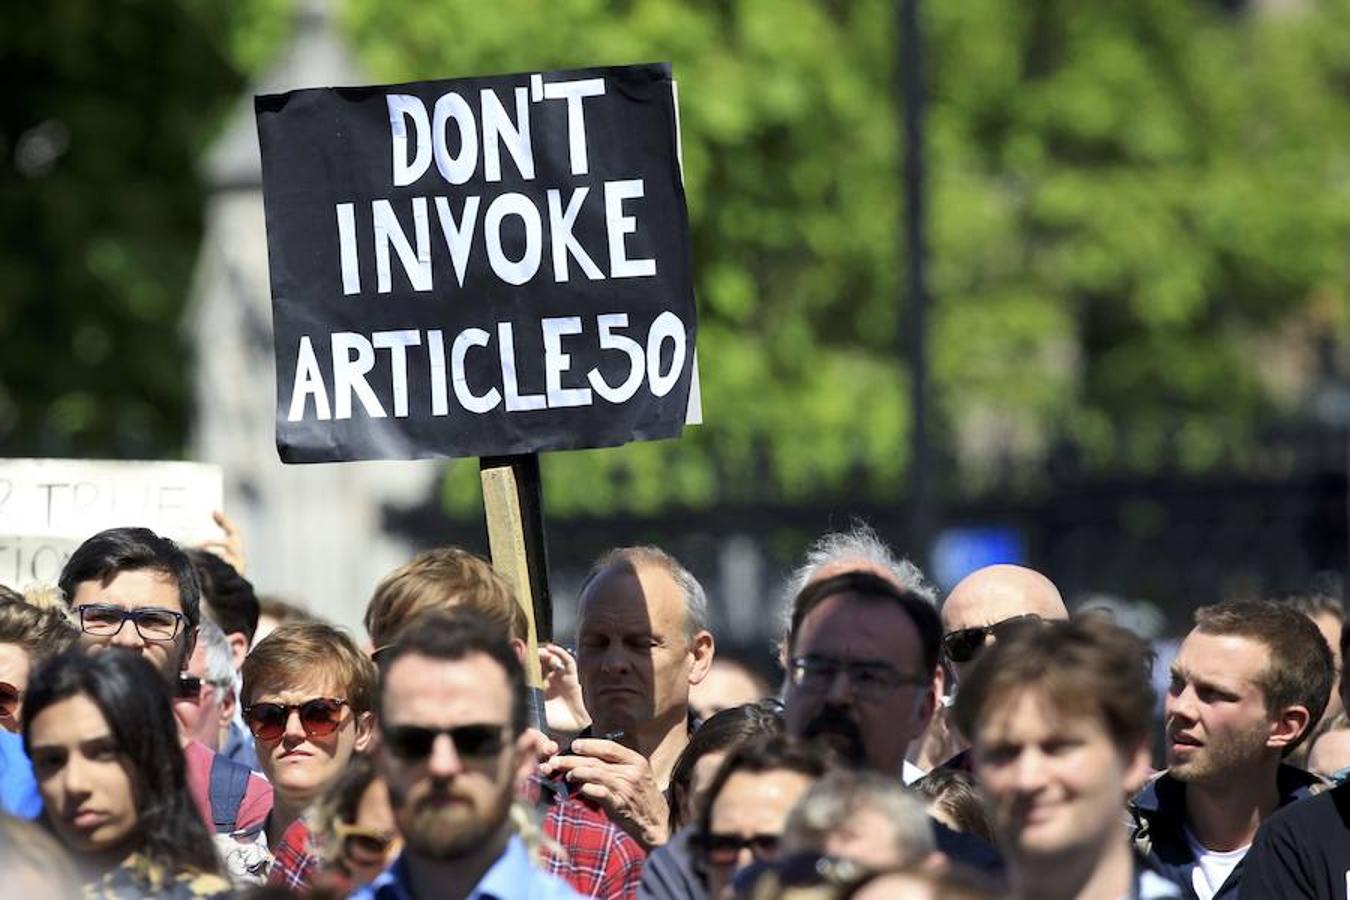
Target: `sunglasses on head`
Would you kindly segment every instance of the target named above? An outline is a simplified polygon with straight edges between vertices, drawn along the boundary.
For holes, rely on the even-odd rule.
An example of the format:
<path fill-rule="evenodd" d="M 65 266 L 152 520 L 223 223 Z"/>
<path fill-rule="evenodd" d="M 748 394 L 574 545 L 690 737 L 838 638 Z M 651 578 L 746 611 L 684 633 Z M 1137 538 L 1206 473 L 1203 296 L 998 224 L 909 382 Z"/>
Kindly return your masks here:
<path fill-rule="evenodd" d="M 1032 614 L 1011 617 L 989 625 L 962 629 L 951 632 L 944 636 L 942 640 L 943 652 L 952 663 L 966 663 L 974 659 L 984 648 L 990 635 L 1001 639 L 1020 631 L 1039 626 L 1042 621 L 1039 616 Z"/>
<path fill-rule="evenodd" d="M 707 864 L 713 866 L 728 866 L 736 863 L 742 850 L 749 848 L 755 859 L 763 861 L 770 861 L 776 856 L 782 836 L 771 834 L 758 834 L 747 837 L 731 834 L 702 833 L 691 836 L 691 840 Z"/>
<path fill-rule="evenodd" d="M 436 738 L 443 734 L 449 737 L 458 756 L 466 758 L 484 759 L 494 757 L 501 752 L 506 743 L 505 724 L 467 724 L 448 728 L 434 728 L 411 725 L 385 725 L 382 730 L 383 743 L 394 756 L 410 761 L 424 759 L 431 754 Z"/>
<path fill-rule="evenodd" d="M 300 704 L 259 703 L 244 707 L 244 721 L 254 736 L 265 741 L 278 741 L 285 732 L 291 713 L 298 712 L 302 727 L 307 737 L 320 737 L 329 735 L 336 731 L 343 722 L 342 710 L 347 704 L 347 700 L 328 698 L 316 698 Z"/>
<path fill-rule="evenodd" d="M 9 718 L 14 718 L 22 696 L 22 691 L 12 684 L 5 682 L 0 682 L 0 717 Z"/>

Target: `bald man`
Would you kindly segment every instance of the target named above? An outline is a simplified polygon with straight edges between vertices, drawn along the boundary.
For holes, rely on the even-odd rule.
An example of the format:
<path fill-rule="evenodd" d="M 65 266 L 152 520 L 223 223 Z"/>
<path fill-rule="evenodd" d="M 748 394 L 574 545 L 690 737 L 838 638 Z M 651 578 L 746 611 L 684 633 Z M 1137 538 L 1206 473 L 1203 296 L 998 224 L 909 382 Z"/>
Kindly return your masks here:
<path fill-rule="evenodd" d="M 943 653 L 958 682 L 986 646 L 997 639 L 999 632 L 1044 620 L 1066 620 L 1068 613 L 1059 591 L 1049 579 L 1034 570 L 1016 565 L 1000 564 L 985 567 L 973 572 L 955 586 L 942 606 Z"/>

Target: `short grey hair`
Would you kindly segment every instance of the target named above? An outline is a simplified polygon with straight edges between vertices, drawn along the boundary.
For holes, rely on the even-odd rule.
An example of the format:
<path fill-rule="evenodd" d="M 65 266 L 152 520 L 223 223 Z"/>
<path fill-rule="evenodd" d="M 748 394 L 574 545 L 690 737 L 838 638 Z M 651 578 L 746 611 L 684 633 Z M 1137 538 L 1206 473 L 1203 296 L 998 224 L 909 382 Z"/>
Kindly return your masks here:
<path fill-rule="evenodd" d="M 826 533 L 815 540 L 807 550 L 803 564 L 794 570 L 783 587 L 780 599 L 780 630 L 785 639 L 790 629 L 793 601 L 821 569 L 833 563 L 854 561 L 875 566 L 884 571 L 893 582 L 934 606 L 938 605 L 938 593 L 919 567 L 909 560 L 898 556 L 870 525 L 858 519 L 847 531 Z"/>
<path fill-rule="evenodd" d="M 217 692 L 217 697 L 221 697 L 224 691 L 235 686 L 235 673 L 233 665 L 233 654 L 228 639 L 221 628 L 204 615 L 197 627 L 197 639 L 204 649 L 204 666 L 203 681 L 214 687 Z"/>
<path fill-rule="evenodd" d="M 692 638 L 699 632 L 709 629 L 708 599 L 702 585 L 683 565 L 670 554 L 658 547 L 649 544 L 612 549 L 599 558 L 588 573 L 577 596 L 582 597 L 593 581 L 604 572 L 621 565 L 627 565 L 635 569 L 642 565 L 661 569 L 674 581 L 681 593 L 684 603 L 687 638 Z"/>
<path fill-rule="evenodd" d="M 836 770 L 828 773 L 813 784 L 793 808 L 786 822 L 782 842 L 784 854 L 823 850 L 828 837 L 865 809 L 873 809 L 892 825 L 897 868 L 921 861 L 936 849 L 934 834 L 924 803 L 904 788 L 895 776 L 867 770 Z"/>

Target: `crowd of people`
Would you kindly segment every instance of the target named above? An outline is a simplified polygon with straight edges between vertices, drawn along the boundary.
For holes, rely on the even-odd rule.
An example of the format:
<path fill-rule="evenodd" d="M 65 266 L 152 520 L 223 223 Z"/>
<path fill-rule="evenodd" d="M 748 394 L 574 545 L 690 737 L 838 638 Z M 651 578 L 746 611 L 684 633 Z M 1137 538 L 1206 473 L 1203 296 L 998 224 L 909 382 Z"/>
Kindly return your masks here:
<path fill-rule="evenodd" d="M 55 586 L 0 587 L 0 845 L 7 896 L 123 898 L 647 898 L 988 898 L 1110 900 L 1161 898 L 1347 898 L 1350 875 L 1350 761 L 1339 598 L 1313 594 L 1202 605 L 1168 669 L 1165 696 L 1156 696 L 1152 647 L 1099 611 L 1071 616 L 1056 586 L 1040 572 L 1006 564 L 977 570 L 941 598 L 920 571 L 864 527 L 820 537 L 786 586 L 778 686 L 746 663 L 718 655 L 704 588 L 678 560 L 656 546 L 616 548 L 596 561 L 580 589 L 574 653 L 555 643 L 537 647 L 542 685 L 529 685 L 530 621 L 508 584 L 484 559 L 456 547 L 426 551 L 386 576 L 370 596 L 362 638 L 255 592 L 236 547 L 184 548 L 141 527 L 94 534 L 71 555 Z"/>

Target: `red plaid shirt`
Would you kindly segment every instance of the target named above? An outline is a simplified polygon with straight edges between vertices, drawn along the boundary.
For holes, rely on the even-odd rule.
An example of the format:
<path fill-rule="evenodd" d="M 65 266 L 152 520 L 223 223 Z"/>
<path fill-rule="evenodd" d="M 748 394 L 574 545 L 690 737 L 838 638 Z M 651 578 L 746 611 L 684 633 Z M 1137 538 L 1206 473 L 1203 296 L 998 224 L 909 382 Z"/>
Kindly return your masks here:
<path fill-rule="evenodd" d="M 298 819 L 287 828 L 273 852 L 274 860 L 268 874 L 268 884 L 281 885 L 292 891 L 306 893 L 320 859 L 313 845 L 312 836 L 303 819 Z"/>
<path fill-rule="evenodd" d="M 602 809 L 587 799 L 574 796 L 563 800 L 555 796 L 544 811 L 543 832 L 560 849 L 544 853 L 541 863 L 545 871 L 562 879 L 583 896 L 620 900 L 635 898 L 646 855 L 640 844 L 610 821 Z"/>

